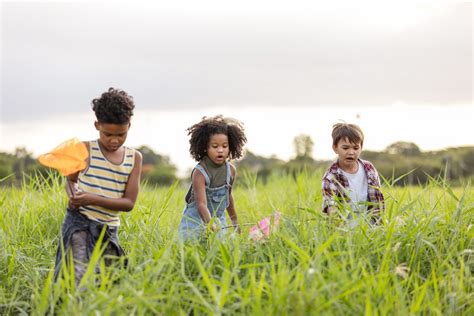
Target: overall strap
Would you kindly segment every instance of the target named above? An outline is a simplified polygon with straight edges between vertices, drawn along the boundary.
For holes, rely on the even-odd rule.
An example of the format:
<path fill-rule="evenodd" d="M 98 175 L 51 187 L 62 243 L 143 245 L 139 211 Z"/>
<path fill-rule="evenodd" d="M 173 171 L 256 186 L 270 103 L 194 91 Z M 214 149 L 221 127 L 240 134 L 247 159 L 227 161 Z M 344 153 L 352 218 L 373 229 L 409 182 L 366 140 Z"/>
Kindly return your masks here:
<path fill-rule="evenodd" d="M 200 171 L 205 178 L 205 184 L 206 188 L 209 188 L 210 184 L 210 179 L 207 173 L 203 167 L 198 163 L 193 169 L 191 175 L 191 180 L 193 175 L 193 174 L 196 169 Z M 186 195 L 185 198 L 186 203 L 190 203 L 191 198 L 193 198 L 193 189 L 192 180 Z"/>
<path fill-rule="evenodd" d="M 226 167 L 227 171 L 226 182 L 227 186 L 230 186 L 231 184 L 231 170 L 230 163 L 226 161 Z"/>
<path fill-rule="evenodd" d="M 196 169 L 200 171 L 203 175 L 205 177 L 205 181 L 206 187 L 209 187 L 210 183 L 210 179 L 207 173 L 203 167 L 198 163 L 195 167 L 194 169 Z"/>

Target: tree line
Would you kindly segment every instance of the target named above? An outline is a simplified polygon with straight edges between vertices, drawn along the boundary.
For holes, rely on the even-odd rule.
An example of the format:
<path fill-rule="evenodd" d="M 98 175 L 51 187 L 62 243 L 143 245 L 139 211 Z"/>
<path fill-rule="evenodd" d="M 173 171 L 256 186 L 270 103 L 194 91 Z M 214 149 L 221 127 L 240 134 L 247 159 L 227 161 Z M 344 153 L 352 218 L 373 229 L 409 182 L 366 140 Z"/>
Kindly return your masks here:
<path fill-rule="evenodd" d="M 371 161 L 375 165 L 383 179 L 399 185 L 425 184 L 432 178 L 442 177 L 451 183 L 458 184 L 474 179 L 474 146 L 469 146 L 443 149 L 438 151 L 422 151 L 415 143 L 399 141 L 390 145 L 380 152 L 363 150 L 361 158 Z M 248 149 L 244 158 L 235 162 L 238 166 L 240 172 L 250 172 L 255 174 L 259 180 L 266 181 L 271 174 L 295 174 L 304 169 L 308 171 L 324 170 L 330 165 L 331 161 L 313 159 L 313 153 L 314 143 L 310 136 L 302 134 L 295 137 L 293 142 L 295 157 L 287 161 L 281 160 L 275 156 L 265 157 L 257 155 Z M 18 185 L 38 175 L 46 176 L 51 172 L 48 168 L 41 166 L 28 150 L 23 147 L 19 147 L 12 153 L 0 152 L 0 185 Z M 178 180 L 177 169 L 168 156 L 157 153 L 147 146 L 136 148 L 143 154 L 142 182 L 152 185 L 170 185 Z"/>
<path fill-rule="evenodd" d="M 19 185 L 26 181 L 35 178 L 39 175 L 43 178 L 47 178 L 48 174 L 52 172 L 49 168 L 42 166 L 25 147 L 20 147 L 15 149 L 14 153 L 0 152 L 0 185 Z M 177 168 L 170 160 L 168 156 L 155 153 L 149 146 L 142 146 L 137 149 L 143 154 L 143 165 L 141 177 L 142 182 L 154 185 L 170 185 L 178 180 L 177 173 Z"/>
<path fill-rule="evenodd" d="M 474 179 L 474 146 L 454 147 L 436 151 L 423 151 L 413 142 L 400 141 L 389 145 L 382 152 L 362 150 L 361 158 L 371 161 L 376 167 L 383 180 L 396 185 L 406 185 L 427 184 L 432 178 L 436 179 L 440 177 L 453 184 L 460 184 Z M 239 169 L 246 169 L 257 173 L 258 177 L 264 180 L 270 175 L 276 172 L 281 173 L 297 173 L 303 169 L 309 171 L 326 170 L 332 162 L 328 160 L 315 160 L 312 155 L 314 143 L 310 136 L 302 134 L 294 138 L 294 147 L 295 157 L 287 162 L 274 157 L 266 158 L 247 151 L 245 158 L 239 162 Z"/>

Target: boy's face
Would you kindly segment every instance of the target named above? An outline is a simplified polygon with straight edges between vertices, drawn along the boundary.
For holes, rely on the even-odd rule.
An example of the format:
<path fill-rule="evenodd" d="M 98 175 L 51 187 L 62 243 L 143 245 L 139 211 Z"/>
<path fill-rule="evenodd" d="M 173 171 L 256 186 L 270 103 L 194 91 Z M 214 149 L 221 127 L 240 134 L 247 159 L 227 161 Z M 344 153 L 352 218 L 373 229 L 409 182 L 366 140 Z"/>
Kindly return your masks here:
<path fill-rule="evenodd" d="M 224 163 L 228 157 L 229 153 L 229 147 L 228 136 L 225 134 L 214 134 L 210 136 L 207 148 L 207 155 L 214 164 L 220 165 Z"/>
<path fill-rule="evenodd" d="M 102 146 L 108 151 L 113 152 L 119 149 L 124 143 L 127 137 L 127 134 L 130 127 L 130 123 L 123 124 L 119 124 L 103 123 L 96 121 L 95 126 L 98 131 L 100 136 L 99 140 Z"/>
<path fill-rule="evenodd" d="M 362 150 L 362 146 L 360 142 L 355 144 L 350 142 L 348 138 L 343 138 L 336 144 L 338 145 L 333 145 L 333 150 L 338 156 L 338 160 L 339 164 L 342 169 L 351 169 L 358 165 L 357 159 L 358 160 Z"/>

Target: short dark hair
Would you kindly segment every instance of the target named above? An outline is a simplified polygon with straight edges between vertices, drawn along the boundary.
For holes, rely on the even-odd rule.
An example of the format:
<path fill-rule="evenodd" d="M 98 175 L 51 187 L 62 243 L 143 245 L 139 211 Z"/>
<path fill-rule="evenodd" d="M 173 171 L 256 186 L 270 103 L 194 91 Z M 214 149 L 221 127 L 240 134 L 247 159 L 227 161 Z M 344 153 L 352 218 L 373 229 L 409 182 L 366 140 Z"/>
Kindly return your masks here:
<path fill-rule="evenodd" d="M 340 140 L 347 138 L 351 143 L 356 144 L 360 142 L 361 145 L 363 145 L 364 135 L 361 129 L 358 125 L 353 124 L 349 124 L 344 122 L 345 123 L 338 123 L 333 126 L 332 136 L 333 140 L 333 145 L 336 147 Z"/>
<path fill-rule="evenodd" d="M 247 141 L 242 122 L 232 118 L 224 118 L 221 114 L 213 117 L 203 117 L 201 121 L 193 125 L 186 130 L 191 137 L 189 143 L 190 143 L 190 147 L 189 151 L 192 157 L 197 161 L 202 160 L 207 154 L 207 148 L 210 137 L 216 134 L 223 134 L 227 135 L 229 142 L 229 159 L 237 159 L 243 156 L 243 147 Z"/>
<path fill-rule="evenodd" d="M 133 101 L 133 97 L 129 95 L 123 90 L 117 89 L 110 87 L 108 91 L 103 93 L 100 98 L 96 98 L 92 100 L 92 107 L 97 119 L 100 123 L 117 124 L 125 124 L 129 123 L 131 118 L 133 115 L 133 110 L 135 106 Z"/>

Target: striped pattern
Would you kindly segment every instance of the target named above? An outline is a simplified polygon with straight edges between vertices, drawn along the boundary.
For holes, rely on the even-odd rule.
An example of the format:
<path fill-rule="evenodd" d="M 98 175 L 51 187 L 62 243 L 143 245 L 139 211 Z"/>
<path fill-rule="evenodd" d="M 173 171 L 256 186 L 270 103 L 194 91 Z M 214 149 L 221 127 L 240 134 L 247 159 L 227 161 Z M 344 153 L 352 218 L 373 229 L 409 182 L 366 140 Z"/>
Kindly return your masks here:
<path fill-rule="evenodd" d="M 125 147 L 126 150 L 123 162 L 119 165 L 113 164 L 106 159 L 99 148 L 98 141 L 94 140 L 89 142 L 90 150 L 89 161 L 89 165 L 87 169 L 79 174 L 78 181 L 79 189 L 83 191 L 110 198 L 119 198 L 123 197 L 129 176 L 134 166 L 135 156 L 135 151 L 131 148 Z M 119 226 L 120 222 L 119 211 L 110 210 L 99 206 L 89 205 L 84 207 L 80 207 L 79 211 L 90 219 L 111 226 Z"/>

